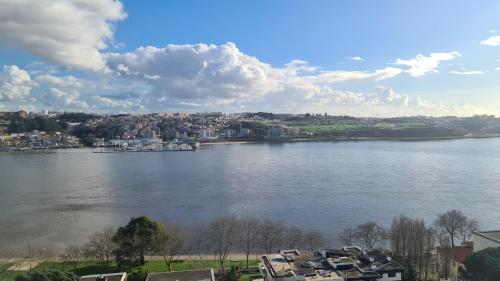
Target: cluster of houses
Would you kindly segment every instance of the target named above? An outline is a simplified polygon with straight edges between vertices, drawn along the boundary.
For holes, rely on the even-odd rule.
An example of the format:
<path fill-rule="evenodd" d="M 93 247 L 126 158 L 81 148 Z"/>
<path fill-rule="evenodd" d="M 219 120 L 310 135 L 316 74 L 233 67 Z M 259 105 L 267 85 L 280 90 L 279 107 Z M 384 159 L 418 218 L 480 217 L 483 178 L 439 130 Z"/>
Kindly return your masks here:
<path fill-rule="evenodd" d="M 262 256 L 258 268 L 261 276 L 253 281 L 402 281 L 406 268 L 377 249 L 364 250 L 356 246 L 347 246 L 340 249 L 322 249 L 315 251 L 283 250 L 278 253 Z M 494 231 L 478 231 L 473 234 L 473 242 L 468 242 L 463 245 L 451 248 L 446 253 L 451 260 L 450 269 L 448 280 L 458 280 L 458 270 L 463 264 L 466 257 L 475 252 L 491 247 L 500 247 L 500 230 Z M 212 268 L 182 271 L 154 273 L 148 273 L 146 281 L 218 281 L 217 276 Z M 119 273 L 82 276 L 80 281 L 127 281 L 127 273 Z M 436 255 L 444 254 L 438 248 Z"/>
<path fill-rule="evenodd" d="M 31 149 L 66 148 L 80 147 L 80 142 L 78 138 L 74 136 L 64 134 L 60 132 L 57 132 L 53 134 L 49 134 L 43 131 L 34 130 L 29 132 L 23 133 L 17 133 L 5 135 L 0 135 L 0 150 L 18 150 Z"/>
<path fill-rule="evenodd" d="M 278 254 L 263 256 L 262 261 L 259 266 L 264 281 L 355 281 L 353 280 L 372 281 L 378 280 L 385 281 L 400 281 L 405 270 L 403 266 L 393 260 L 376 249 L 364 250 L 355 246 L 350 247 L 345 247 L 340 250 L 326 249 L 313 252 L 301 252 L 297 250 L 282 251 Z"/>

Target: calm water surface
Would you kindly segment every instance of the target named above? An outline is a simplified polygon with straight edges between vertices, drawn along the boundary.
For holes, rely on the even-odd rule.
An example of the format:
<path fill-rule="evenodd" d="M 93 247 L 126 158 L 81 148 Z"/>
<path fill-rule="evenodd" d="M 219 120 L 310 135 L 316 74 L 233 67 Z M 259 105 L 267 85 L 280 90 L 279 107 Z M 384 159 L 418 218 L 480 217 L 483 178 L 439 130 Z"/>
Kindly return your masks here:
<path fill-rule="evenodd" d="M 388 142 L 384 141 L 265 144 L 247 144 L 207 145 L 194 152 L 132 153 L 94 154 L 90 149 L 62 150 L 52 153 L 0 153 L 0 250 L 24 249 L 28 239 L 36 247 L 57 250 L 69 243 L 77 243 L 101 227 L 125 224 L 131 216 L 148 215 L 160 221 L 180 221 L 190 224 L 207 221 L 214 217 L 233 214 L 243 216 L 278 219 L 294 224 L 319 230 L 332 241 L 343 228 L 354 226 L 370 219 L 386 226 L 390 225 L 392 218 L 402 213 L 432 221 L 438 213 L 454 208 L 462 210 L 467 216 L 476 218 L 483 229 L 500 228 L 500 139 L 469 139 L 459 140 L 419 142 Z"/>

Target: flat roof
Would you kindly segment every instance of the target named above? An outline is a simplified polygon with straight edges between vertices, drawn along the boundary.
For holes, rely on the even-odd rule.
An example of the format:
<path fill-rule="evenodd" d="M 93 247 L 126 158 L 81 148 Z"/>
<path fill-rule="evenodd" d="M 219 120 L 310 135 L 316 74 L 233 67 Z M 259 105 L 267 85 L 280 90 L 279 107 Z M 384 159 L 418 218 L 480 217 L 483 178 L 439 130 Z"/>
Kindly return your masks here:
<path fill-rule="evenodd" d="M 126 274 L 125 272 L 120 272 L 122 273 L 101 274 L 88 275 L 80 277 L 80 281 L 94 281 L 98 278 L 104 277 L 108 281 L 122 281 L 123 277 L 127 275 Z"/>
<path fill-rule="evenodd" d="M 496 241 L 496 242 L 500 243 L 500 230 L 493 230 L 489 231 L 477 231 L 473 233 L 483 237 L 488 238 L 489 238 Z"/>
<path fill-rule="evenodd" d="M 148 274 L 146 281 L 199 281 L 203 280 L 214 281 L 214 275 L 212 269 L 200 269 L 198 270 L 192 270 L 172 272 L 152 273 Z"/>
<path fill-rule="evenodd" d="M 275 254 L 261 257 L 265 266 L 273 278 L 278 278 L 288 276 L 303 276 L 307 279 L 309 277 L 319 280 L 330 277 L 342 277 L 348 280 L 370 280 L 382 277 L 380 273 L 397 272 L 402 272 L 406 269 L 401 265 L 377 250 L 358 251 L 351 251 L 327 249 L 313 252 L 306 251 L 302 252 L 292 250 L 282 251 L 281 254 Z"/>

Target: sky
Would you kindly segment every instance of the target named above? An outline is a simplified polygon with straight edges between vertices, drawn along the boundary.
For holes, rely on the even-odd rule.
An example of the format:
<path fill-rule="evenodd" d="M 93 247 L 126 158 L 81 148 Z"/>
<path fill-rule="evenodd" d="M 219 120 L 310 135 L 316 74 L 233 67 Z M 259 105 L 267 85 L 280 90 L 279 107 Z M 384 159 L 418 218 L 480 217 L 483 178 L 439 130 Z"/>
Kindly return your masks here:
<path fill-rule="evenodd" d="M 199 112 L 210 111 L 233 112 L 263 111 L 279 113 L 327 113 L 332 115 L 377 116 L 383 117 L 421 115 L 432 116 L 488 114 L 500 114 L 500 1 L 360 1 L 356 0 L 334 1 L 278 0 L 232 1 L 171 0 L 167 1 L 67 0 L 0 0 L 0 110 L 57 111 L 75 111 L 105 113 L 130 112 Z"/>

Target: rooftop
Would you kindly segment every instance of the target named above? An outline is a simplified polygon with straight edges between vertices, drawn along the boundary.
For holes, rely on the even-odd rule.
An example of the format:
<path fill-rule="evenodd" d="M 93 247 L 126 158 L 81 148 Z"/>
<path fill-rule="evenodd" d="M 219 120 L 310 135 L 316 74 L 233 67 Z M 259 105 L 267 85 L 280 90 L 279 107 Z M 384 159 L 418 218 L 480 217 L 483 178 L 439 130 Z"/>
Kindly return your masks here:
<path fill-rule="evenodd" d="M 488 238 L 497 242 L 500 243 L 500 230 L 492 230 L 490 231 L 478 231 L 474 232 L 475 234 L 483 237 Z"/>
<path fill-rule="evenodd" d="M 200 269 L 198 270 L 190 270 L 184 271 L 172 272 L 152 273 L 148 274 L 146 281 L 215 281 L 213 269 Z"/>
<path fill-rule="evenodd" d="M 121 272 L 121 273 L 101 274 L 92 275 L 88 275 L 80 277 L 80 281 L 122 281 L 126 280 L 126 278 L 127 274 L 125 272 Z"/>
<path fill-rule="evenodd" d="M 403 266 L 386 256 L 378 250 L 373 250 L 363 251 L 357 247 L 344 247 L 342 250 L 324 249 L 312 252 L 301 252 L 297 250 L 288 250 L 275 254 L 262 257 L 261 271 L 269 273 L 272 278 L 297 277 L 301 280 L 334 280 L 346 278 L 349 280 L 370 280 L 376 278 L 380 278 L 382 273 L 397 272 L 401 272 L 405 270 Z"/>

